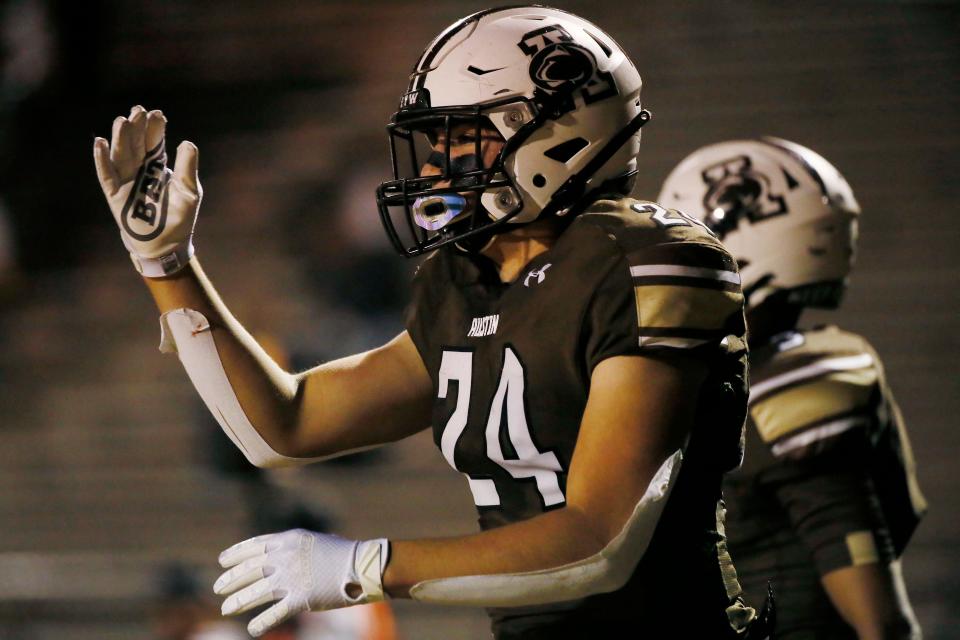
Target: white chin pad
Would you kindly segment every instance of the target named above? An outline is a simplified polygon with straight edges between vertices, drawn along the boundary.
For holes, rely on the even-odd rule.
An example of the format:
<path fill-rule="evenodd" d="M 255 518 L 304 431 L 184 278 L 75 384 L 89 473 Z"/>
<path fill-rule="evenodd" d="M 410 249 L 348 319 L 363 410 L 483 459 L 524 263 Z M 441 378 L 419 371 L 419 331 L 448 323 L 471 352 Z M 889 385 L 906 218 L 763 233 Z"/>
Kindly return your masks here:
<path fill-rule="evenodd" d="M 682 461 L 682 451 L 678 450 L 661 465 L 621 531 L 600 552 L 582 560 L 549 569 L 510 574 L 465 576 L 424 581 L 413 586 L 410 591 L 411 597 L 416 600 L 440 604 L 493 607 L 507 607 L 526 606 L 573 600 L 618 589 L 626 584 L 649 545 L 664 507 L 678 476 Z"/>
<path fill-rule="evenodd" d="M 255 429 L 245 414 L 227 376 L 218 353 L 209 322 L 204 315 L 194 310 L 182 308 L 164 313 L 160 319 L 162 333 L 160 351 L 166 353 L 176 352 L 191 381 L 212 414 L 226 434 L 252 464 L 259 467 L 285 466 L 310 462 L 312 459 L 287 457 L 273 450 Z"/>
<path fill-rule="evenodd" d="M 418 197 L 412 206 L 415 221 L 418 226 L 429 231 L 434 231 L 443 227 L 463 212 L 467 203 L 464 197 L 456 193 L 450 193 L 430 196 Z"/>

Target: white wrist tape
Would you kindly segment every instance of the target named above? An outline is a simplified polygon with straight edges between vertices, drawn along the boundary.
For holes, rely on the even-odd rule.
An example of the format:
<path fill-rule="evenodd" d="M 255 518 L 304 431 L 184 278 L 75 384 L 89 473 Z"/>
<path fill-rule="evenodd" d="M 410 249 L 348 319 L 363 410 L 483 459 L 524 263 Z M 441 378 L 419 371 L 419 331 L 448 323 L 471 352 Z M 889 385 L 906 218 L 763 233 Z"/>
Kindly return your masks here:
<path fill-rule="evenodd" d="M 164 313 L 160 319 L 162 333 L 160 351 L 164 353 L 177 353 L 192 383 L 211 412 L 226 434 L 252 464 L 259 467 L 288 466 L 312 462 L 317 458 L 292 458 L 278 453 L 260 436 L 245 414 L 223 367 L 207 318 L 197 311 L 183 308 Z"/>
<path fill-rule="evenodd" d="M 141 256 L 131 251 L 129 255 L 134 266 L 141 275 L 152 278 L 167 276 L 175 273 L 184 267 L 194 255 L 194 247 L 191 239 L 185 244 L 177 246 L 171 253 L 157 258 L 149 258 Z"/>
<path fill-rule="evenodd" d="M 362 590 L 362 599 L 365 604 L 385 600 L 387 596 L 383 590 L 382 575 L 389 558 L 390 545 L 388 539 L 382 538 L 375 540 L 360 542 L 355 553 L 354 570 Z"/>
<path fill-rule="evenodd" d="M 440 604 L 492 607 L 528 606 L 572 600 L 619 589 L 628 581 L 646 551 L 662 512 L 677 478 L 682 462 L 682 451 L 678 450 L 663 463 L 622 529 L 600 552 L 582 560 L 553 568 L 528 572 L 493 575 L 479 575 L 428 580 L 414 585 L 409 592 L 414 600 Z"/>

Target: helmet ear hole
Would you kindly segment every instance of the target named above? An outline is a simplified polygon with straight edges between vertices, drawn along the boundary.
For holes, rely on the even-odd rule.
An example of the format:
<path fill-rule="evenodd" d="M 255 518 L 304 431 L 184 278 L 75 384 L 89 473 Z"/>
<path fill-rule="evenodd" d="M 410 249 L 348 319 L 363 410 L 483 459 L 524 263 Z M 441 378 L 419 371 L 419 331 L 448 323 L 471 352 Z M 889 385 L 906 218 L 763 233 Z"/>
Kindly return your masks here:
<path fill-rule="evenodd" d="M 532 182 L 535 187 L 540 188 L 544 187 L 546 184 L 546 180 L 544 176 L 540 174 L 535 174 L 532 179 Z"/>

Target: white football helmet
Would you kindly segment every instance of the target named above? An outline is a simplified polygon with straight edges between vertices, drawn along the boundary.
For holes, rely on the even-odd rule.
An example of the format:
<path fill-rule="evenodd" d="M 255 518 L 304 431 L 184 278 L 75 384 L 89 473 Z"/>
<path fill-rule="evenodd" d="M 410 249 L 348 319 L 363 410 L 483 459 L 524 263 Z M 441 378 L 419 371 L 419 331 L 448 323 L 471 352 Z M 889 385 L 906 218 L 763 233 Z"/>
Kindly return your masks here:
<path fill-rule="evenodd" d="M 659 203 L 703 220 L 719 237 L 738 262 L 748 307 L 755 307 L 773 294 L 782 295 L 787 302 L 803 306 L 833 308 L 839 304 L 854 258 L 860 208 L 848 183 L 835 167 L 817 153 L 793 142 L 771 137 L 761 139 L 728 141 L 703 147 L 687 157 L 672 171 L 663 185 L 659 198 Z"/>
<path fill-rule="evenodd" d="M 558 9 L 531 6 L 483 10 L 454 23 L 433 40 L 415 65 L 408 88 L 389 126 L 394 179 L 381 184 L 376 193 L 380 214 L 391 241 L 402 254 L 411 256 L 469 238 L 503 231 L 545 216 L 575 214 L 583 203 L 605 193 L 628 193 L 635 175 L 641 128 L 651 117 L 640 105 L 641 78 L 629 58 L 611 37 L 586 20 Z M 480 128 L 495 127 L 506 143 L 493 165 L 484 167 L 481 161 L 451 163 L 449 142 L 444 156 L 432 161 L 442 169 L 442 176 L 420 177 L 421 168 L 440 132 L 464 124 L 477 128 L 477 153 L 480 157 Z M 468 206 L 463 193 L 473 193 L 480 206 Z"/>

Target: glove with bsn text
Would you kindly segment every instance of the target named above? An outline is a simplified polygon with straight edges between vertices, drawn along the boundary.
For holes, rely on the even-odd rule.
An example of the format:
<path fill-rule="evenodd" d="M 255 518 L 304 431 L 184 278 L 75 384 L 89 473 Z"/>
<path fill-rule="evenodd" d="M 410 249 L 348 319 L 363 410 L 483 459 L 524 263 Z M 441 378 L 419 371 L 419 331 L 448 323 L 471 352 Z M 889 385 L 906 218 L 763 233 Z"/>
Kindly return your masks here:
<path fill-rule="evenodd" d="M 193 256 L 192 234 L 202 195 L 197 173 L 197 147 L 186 140 L 178 146 L 176 166 L 173 171 L 167 168 L 165 145 L 166 118 L 157 110 L 147 112 L 143 107 L 134 106 L 128 118 L 118 117 L 113 124 L 111 143 L 97 137 L 94 143 L 94 158 L 99 181 L 121 233 L 121 237 L 138 271 L 146 277 L 162 277 L 179 271 Z"/>
<path fill-rule="evenodd" d="M 353 541 L 336 536 L 299 529 L 258 536 L 239 543 L 222 552 L 219 557 L 220 565 L 228 570 L 219 577 L 214 585 L 214 593 L 227 596 L 221 607 L 222 615 L 238 614 L 271 602 L 276 602 L 249 622 L 248 631 L 255 637 L 301 612 L 327 610 L 383 600 L 382 574 L 388 560 L 389 544 L 387 540 Z"/>

